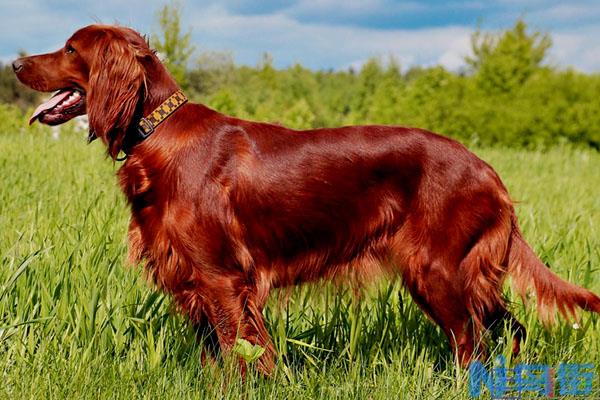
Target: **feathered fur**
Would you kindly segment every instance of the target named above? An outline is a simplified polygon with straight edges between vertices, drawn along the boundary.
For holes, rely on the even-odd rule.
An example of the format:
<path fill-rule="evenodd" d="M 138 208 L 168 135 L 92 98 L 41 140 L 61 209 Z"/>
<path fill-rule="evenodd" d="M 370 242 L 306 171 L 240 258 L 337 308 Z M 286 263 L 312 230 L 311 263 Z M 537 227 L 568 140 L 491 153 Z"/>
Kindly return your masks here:
<path fill-rule="evenodd" d="M 514 352 L 518 352 L 524 329 L 507 310 L 502 297 L 502 284 L 510 274 L 523 295 L 529 286 L 536 292 L 542 314 L 547 320 L 555 308 L 567 315 L 577 307 L 600 313 L 600 298 L 588 291 L 563 281 L 539 261 L 521 235 L 509 194 L 493 169 L 457 142 L 420 129 L 385 126 L 359 126 L 299 131 L 272 124 L 251 122 L 224 115 L 199 104 L 186 104 L 173 114 L 146 140 L 132 147 L 118 175 L 132 211 L 129 233 L 131 262 L 143 261 L 157 285 L 172 295 L 181 309 L 197 325 L 200 335 L 208 335 L 213 349 L 230 350 L 238 336 L 267 349 L 256 365 L 267 375 L 274 366 L 274 351 L 261 313 L 271 289 L 327 279 L 366 281 L 383 274 L 398 274 L 423 311 L 445 331 L 461 364 L 470 362 L 483 330 L 506 319 L 515 329 Z M 136 123 L 179 88 L 140 35 L 127 28 L 95 25 L 78 30 L 69 41 L 80 53 L 64 61 L 64 51 L 25 59 L 19 77 L 25 83 L 42 90 L 53 90 L 72 82 L 86 90 L 91 128 L 105 141 L 113 159 L 119 153 Z M 35 84 L 43 77 L 46 87 Z"/>

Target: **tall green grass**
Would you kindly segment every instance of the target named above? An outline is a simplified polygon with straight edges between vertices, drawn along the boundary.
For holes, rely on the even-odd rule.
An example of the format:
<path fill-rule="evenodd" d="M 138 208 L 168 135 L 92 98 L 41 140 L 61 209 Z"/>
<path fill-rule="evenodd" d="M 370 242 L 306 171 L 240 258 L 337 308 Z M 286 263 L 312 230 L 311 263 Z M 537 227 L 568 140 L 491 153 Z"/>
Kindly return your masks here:
<path fill-rule="evenodd" d="M 169 298 L 153 290 L 139 269 L 124 267 L 128 211 L 113 174 L 119 166 L 106 159 L 101 144 L 85 145 L 83 138 L 71 133 L 56 139 L 43 131 L 36 134 L 0 132 L 0 365 L 2 376 L 0 398 L 287 398 L 417 398 L 468 398 L 467 373 L 456 367 L 442 332 L 426 319 L 397 282 L 382 282 L 356 298 L 349 289 L 336 289 L 326 284 L 297 288 L 288 293 L 274 294 L 265 313 L 280 358 L 274 378 L 267 380 L 252 375 L 243 383 L 227 364 L 204 368 L 199 364 L 199 348 L 189 324 L 174 311 Z M 597 152 L 557 147 L 543 152 L 495 149 L 483 149 L 475 151 L 498 170 L 518 204 L 517 208 L 524 234 L 542 259 L 562 276 L 600 293 L 600 156 Z M 579 330 L 564 322 L 547 331 L 537 322 L 536 315 L 516 300 L 512 308 L 529 332 L 520 361 L 557 365 L 561 362 L 593 362 L 600 368 L 600 325 L 595 317 L 584 315 Z M 510 354 L 509 338 L 505 332 L 492 354 Z M 600 397 L 600 380 L 597 375 L 594 384 L 595 395 Z"/>

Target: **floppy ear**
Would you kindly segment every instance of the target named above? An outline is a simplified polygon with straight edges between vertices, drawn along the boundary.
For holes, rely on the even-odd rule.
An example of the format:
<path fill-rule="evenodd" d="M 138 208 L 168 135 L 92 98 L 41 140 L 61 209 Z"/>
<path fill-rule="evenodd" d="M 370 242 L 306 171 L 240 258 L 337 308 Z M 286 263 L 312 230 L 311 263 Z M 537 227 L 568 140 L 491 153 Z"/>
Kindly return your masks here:
<path fill-rule="evenodd" d="M 114 160 L 121 149 L 126 132 L 131 123 L 145 84 L 144 70 L 137 58 L 135 47 L 123 38 L 106 36 L 99 40 L 96 48 L 97 52 L 90 67 L 89 87 L 87 97 L 87 111 L 91 128 L 108 146 L 108 153 Z"/>

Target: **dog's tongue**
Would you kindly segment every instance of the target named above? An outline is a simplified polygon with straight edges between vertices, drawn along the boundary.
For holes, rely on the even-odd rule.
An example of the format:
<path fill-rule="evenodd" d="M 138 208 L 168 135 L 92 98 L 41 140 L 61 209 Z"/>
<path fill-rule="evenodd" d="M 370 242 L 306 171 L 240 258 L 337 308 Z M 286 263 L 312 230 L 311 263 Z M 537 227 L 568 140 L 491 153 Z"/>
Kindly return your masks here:
<path fill-rule="evenodd" d="M 44 111 L 50 110 L 58 104 L 70 94 L 73 92 L 70 90 L 62 90 L 53 95 L 49 100 L 42 104 L 37 107 L 31 116 L 29 122 L 30 126 Z"/>

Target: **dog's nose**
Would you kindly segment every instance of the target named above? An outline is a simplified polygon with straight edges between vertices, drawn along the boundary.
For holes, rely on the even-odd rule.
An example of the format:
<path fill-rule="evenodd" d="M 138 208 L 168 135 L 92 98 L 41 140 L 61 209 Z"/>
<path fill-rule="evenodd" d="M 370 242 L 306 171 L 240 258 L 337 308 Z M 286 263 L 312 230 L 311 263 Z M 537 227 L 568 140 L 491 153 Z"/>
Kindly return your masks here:
<path fill-rule="evenodd" d="M 20 72 L 23 68 L 23 61 L 20 59 L 16 59 L 18 60 L 13 61 L 12 65 L 14 72 Z"/>

